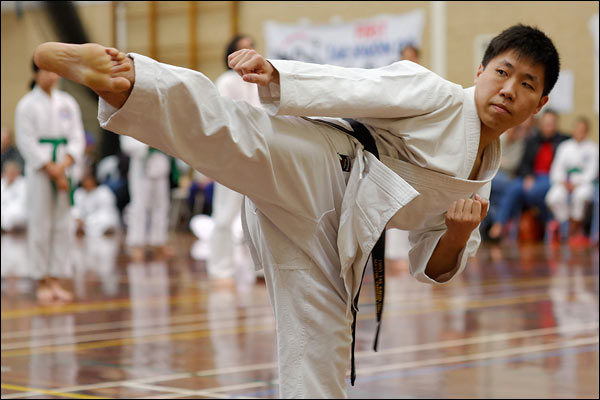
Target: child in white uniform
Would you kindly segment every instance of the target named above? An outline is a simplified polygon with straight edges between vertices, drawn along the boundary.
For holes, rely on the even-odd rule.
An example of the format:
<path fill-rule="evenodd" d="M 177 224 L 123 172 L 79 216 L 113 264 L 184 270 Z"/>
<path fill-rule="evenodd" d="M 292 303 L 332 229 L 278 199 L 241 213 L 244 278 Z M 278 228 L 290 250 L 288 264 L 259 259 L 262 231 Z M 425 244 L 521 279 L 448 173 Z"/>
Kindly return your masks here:
<path fill-rule="evenodd" d="M 35 87 L 19 101 L 16 109 L 15 122 L 16 142 L 19 150 L 25 161 L 25 176 L 27 181 L 28 215 L 28 239 L 31 268 L 34 279 L 38 280 L 37 299 L 43 303 L 69 301 L 73 298 L 72 294 L 61 286 L 59 278 L 70 279 L 72 275 L 69 254 L 71 236 L 70 221 L 70 208 L 71 204 L 69 178 L 71 166 L 83 156 L 85 140 L 80 110 L 74 98 L 65 92 L 55 89 L 59 76 L 52 72 L 37 69 L 34 64 Z"/>
<path fill-rule="evenodd" d="M 116 206 L 116 198 L 113 192 L 105 185 L 98 185 L 96 178 L 91 171 L 87 171 L 83 177 L 80 187 L 74 193 L 74 206 L 72 210 L 72 214 L 76 222 L 78 231 L 84 233 L 89 236 L 95 237 L 110 233 L 114 233 L 119 227 L 120 220 L 118 210 Z"/>
<path fill-rule="evenodd" d="M 478 70 L 475 88 L 464 89 L 411 62 L 403 61 L 384 68 L 368 70 L 323 66 L 287 61 L 267 61 L 253 50 L 242 50 L 230 56 L 230 65 L 247 81 L 261 84 L 262 100 L 269 112 L 221 97 L 208 78 L 197 72 L 158 63 L 142 55 L 132 54 L 133 62 L 117 50 L 91 45 L 43 44 L 36 50 L 36 61 L 91 87 L 103 97 L 98 111 L 101 125 L 114 132 L 130 135 L 183 159 L 188 164 L 244 195 L 243 224 L 255 265 L 263 269 L 277 324 L 280 388 L 282 397 L 346 397 L 345 374 L 351 357 L 353 314 L 367 258 L 386 226 L 411 230 L 410 272 L 419 280 L 437 284 L 448 281 L 464 268 L 468 257 L 474 255 L 479 243 L 478 225 L 486 213 L 490 182 L 500 164 L 499 135 L 541 109 L 558 76 L 558 55 L 551 41 L 541 32 L 531 27 L 514 26 L 493 39 Z M 355 132 L 366 130 L 375 140 L 381 160 L 337 127 Z M 335 126 L 305 118 L 273 114 L 281 114 L 360 118 L 361 123 L 333 120 Z M 63 54 L 78 61 L 64 63 Z"/>

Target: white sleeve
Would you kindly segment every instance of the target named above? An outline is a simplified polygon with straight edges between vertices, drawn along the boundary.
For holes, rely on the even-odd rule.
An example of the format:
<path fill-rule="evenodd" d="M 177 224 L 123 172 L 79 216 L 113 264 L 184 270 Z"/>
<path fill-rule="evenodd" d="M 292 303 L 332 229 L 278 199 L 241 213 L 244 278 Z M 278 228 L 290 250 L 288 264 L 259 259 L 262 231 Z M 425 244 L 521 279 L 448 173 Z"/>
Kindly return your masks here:
<path fill-rule="evenodd" d="M 66 100 L 72 113 L 71 129 L 66 132 L 66 135 L 68 140 L 66 148 L 67 152 L 73 159 L 76 163 L 81 161 L 85 150 L 85 134 L 79 105 L 74 98 L 67 94 Z"/>
<path fill-rule="evenodd" d="M 409 253 L 409 268 L 412 275 L 418 280 L 422 282 L 436 284 L 446 283 L 463 271 L 469 258 L 475 255 L 481 242 L 479 226 L 473 230 L 465 246 L 459 254 L 457 264 L 452 270 L 433 279 L 426 274 L 425 270 L 430 259 L 439 241 L 447 229 L 445 223 L 443 222 L 434 226 L 419 230 L 410 231 L 409 235 L 409 239 L 411 246 Z M 491 182 L 488 182 L 476 193 L 483 198 L 489 199 L 491 187 Z M 445 220 L 445 214 L 439 218 Z"/>
<path fill-rule="evenodd" d="M 15 135 L 17 147 L 22 156 L 25 161 L 26 165 L 34 170 L 38 170 L 48 163 L 52 161 L 52 152 L 48 151 L 48 147 L 40 144 L 38 135 L 39 129 L 36 125 L 35 121 L 36 109 L 23 103 L 19 103 L 16 110 L 15 121 Z"/>
<path fill-rule="evenodd" d="M 272 84 L 268 87 L 258 87 L 263 105 L 269 112 L 285 115 L 361 118 L 401 118 L 425 114 L 448 105 L 452 98 L 456 85 L 445 80 L 420 65 L 407 61 L 400 61 L 385 67 L 374 69 L 347 68 L 335 66 L 306 63 L 294 61 L 268 60 L 279 72 L 280 86 Z"/>
<path fill-rule="evenodd" d="M 563 142 L 557 147 L 556 154 L 551 164 L 550 175 L 550 180 L 552 184 L 558 184 L 566 182 L 567 178 L 567 173 L 564 165 L 567 154 L 564 154 L 568 152 L 569 148 L 570 141 Z"/>
<path fill-rule="evenodd" d="M 576 182 L 579 184 L 591 184 L 598 176 L 598 168 L 599 156 L 598 145 L 594 142 L 588 141 L 585 151 L 586 155 L 589 155 L 589 158 L 584 164 L 582 173 L 580 177 L 580 182 Z"/>

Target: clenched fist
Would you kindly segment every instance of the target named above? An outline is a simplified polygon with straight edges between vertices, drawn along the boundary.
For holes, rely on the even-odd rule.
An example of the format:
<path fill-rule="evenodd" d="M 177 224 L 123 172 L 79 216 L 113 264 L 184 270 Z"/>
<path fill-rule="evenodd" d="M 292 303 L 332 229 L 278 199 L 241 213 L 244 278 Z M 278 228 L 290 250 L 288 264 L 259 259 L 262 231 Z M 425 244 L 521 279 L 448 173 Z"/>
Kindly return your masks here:
<path fill-rule="evenodd" d="M 487 214 L 489 204 L 488 200 L 483 198 L 476 194 L 473 199 L 461 199 L 454 202 L 449 206 L 445 219 L 445 222 L 448 229 L 448 234 L 457 240 L 468 240 L 471 233 L 477 227 Z"/>
<path fill-rule="evenodd" d="M 228 65 L 242 77 L 244 81 L 257 84 L 262 86 L 266 86 L 271 82 L 279 84 L 279 73 L 264 57 L 252 49 L 242 49 L 233 53 L 228 56 Z"/>

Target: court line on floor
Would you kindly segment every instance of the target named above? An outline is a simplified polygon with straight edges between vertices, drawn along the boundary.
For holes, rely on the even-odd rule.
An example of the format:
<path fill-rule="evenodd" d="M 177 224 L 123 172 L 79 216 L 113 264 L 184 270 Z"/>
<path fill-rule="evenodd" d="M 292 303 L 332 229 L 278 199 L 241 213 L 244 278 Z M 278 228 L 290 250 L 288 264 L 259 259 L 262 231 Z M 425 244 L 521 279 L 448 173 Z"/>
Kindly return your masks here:
<path fill-rule="evenodd" d="M 76 333 L 110 330 L 122 328 L 132 328 L 134 324 L 138 327 L 144 327 L 157 326 L 157 321 L 154 319 L 146 319 L 134 320 L 131 319 L 112 322 L 94 323 L 76 325 L 73 327 Z M 2 334 L 2 340 L 19 339 L 26 337 L 39 337 L 55 335 L 63 335 L 65 331 L 58 331 L 52 328 L 38 329 L 34 331 L 30 329 L 25 329 L 18 331 L 7 332 Z M 225 318 L 218 318 L 214 319 L 209 316 L 210 313 L 206 312 L 201 313 L 197 313 L 169 316 L 169 324 L 173 324 L 190 323 L 202 321 L 209 321 L 232 319 L 239 319 L 239 315 L 229 315 Z M 271 305 L 264 305 L 266 306 L 254 307 L 243 310 L 246 317 L 250 316 L 254 317 L 259 316 L 273 316 Z"/>
<path fill-rule="evenodd" d="M 427 344 L 413 345 L 381 350 L 376 353 L 369 351 L 361 351 L 356 354 L 358 361 L 366 357 L 372 357 L 383 356 L 395 353 L 401 353 L 450 347 L 449 342 L 455 346 L 460 346 L 477 342 L 482 343 L 520 338 L 548 335 L 558 333 L 583 331 L 598 328 L 598 323 L 573 325 L 505 333 L 443 342 L 434 342 Z M 106 382 L 95 384 L 74 386 L 56 389 L 61 392 L 87 391 L 91 390 L 124 385 L 130 383 L 152 383 L 189 378 L 196 376 L 213 376 L 269 369 L 278 367 L 276 362 L 266 363 L 206 370 L 201 370 L 194 372 L 173 374 L 120 381 Z M 2 398 L 20 398 L 27 397 L 34 394 L 11 394 Z M 479 353 L 461 357 L 472 357 L 477 354 L 493 354 L 499 357 L 500 351 L 495 352 Z M 532 349 L 540 346 L 513 348 L 518 353 L 518 349 Z M 455 362 L 456 356 L 436 360 L 455 360 L 450 362 Z M 598 343 L 598 336 L 590 338 Z M 431 364 L 431 360 L 424 360 L 419 363 L 425 362 Z M 410 363 L 401 363 L 395 365 L 407 365 Z M 362 373 L 369 373 L 362 371 L 365 369 L 358 369 Z M 590 340 L 588 337 L 581 340 Z"/>
<path fill-rule="evenodd" d="M 251 389 L 260 387 L 269 386 L 269 383 L 264 381 L 255 381 L 241 384 L 234 384 L 203 389 L 195 390 L 182 389 L 169 386 L 152 385 L 133 383 L 124 385 L 129 387 L 166 392 L 171 392 L 163 395 L 149 396 L 144 396 L 145 399 L 173 398 L 173 395 L 178 395 L 174 397 L 194 396 L 201 395 L 209 397 L 228 399 L 232 397 L 219 393 L 224 392 L 240 390 Z"/>
<path fill-rule="evenodd" d="M 473 361 L 461 363 L 436 366 L 428 366 L 420 368 L 408 369 L 382 374 L 378 374 L 367 377 L 361 376 L 357 385 L 385 380 L 396 380 L 417 375 L 425 375 L 435 373 L 439 374 L 448 371 L 470 368 L 477 368 L 497 364 L 507 364 L 513 362 L 521 362 L 525 360 L 535 360 L 553 357 L 594 352 L 598 353 L 598 345 L 588 345 L 579 347 L 565 348 L 538 353 L 534 353 L 512 356 L 504 360 L 499 358 Z M 243 395 L 252 396 L 261 398 L 266 395 L 273 395 L 278 393 L 276 388 L 269 389 L 256 392 L 243 393 Z M 394 395 L 380 393 L 375 396 L 370 396 L 362 392 L 363 398 L 390 398 Z M 436 395 L 431 394 L 423 396 L 425 398 L 436 398 Z M 350 382 L 350 378 L 346 378 L 348 386 Z M 569 396 L 558 396 L 563 399 Z M 518 394 L 515 398 L 519 398 Z"/>
<path fill-rule="evenodd" d="M 366 358 L 377 357 L 385 355 L 398 354 L 430 350 L 437 350 L 445 348 L 458 347 L 479 344 L 485 344 L 493 342 L 504 341 L 542 336 L 558 334 L 573 333 L 578 333 L 595 330 L 599 328 L 599 322 L 594 322 L 587 324 L 578 324 L 531 330 L 493 334 L 485 336 L 478 336 L 460 339 L 429 343 L 386 349 L 381 349 L 377 352 L 369 351 L 361 351 L 356 353 L 357 356 L 366 357 Z"/>
<path fill-rule="evenodd" d="M 573 339 L 553 343 L 520 347 L 502 350 L 470 354 L 462 356 L 455 356 L 425 360 L 390 364 L 380 366 L 357 368 L 357 374 L 372 374 L 424 366 L 438 365 L 495 358 L 500 358 L 524 354 L 555 350 L 557 349 L 581 346 L 599 343 L 599 339 L 596 335 L 595 337 Z"/>
<path fill-rule="evenodd" d="M 43 340 L 35 339 L 28 341 L 5 343 L 2 344 L 2 356 L 7 351 L 22 349 L 45 348 L 55 346 L 70 346 L 83 343 L 115 340 L 122 339 L 133 339 L 161 335 L 166 335 L 190 332 L 218 331 L 222 329 L 230 329 L 234 328 L 240 324 L 239 319 L 233 319 L 227 320 L 221 320 L 204 322 L 191 324 L 167 325 L 168 324 L 140 329 L 124 330 L 106 333 L 85 335 L 77 335 L 71 338 L 64 336 L 57 336 L 56 338 Z M 248 324 L 273 327 L 275 323 L 273 316 L 269 316 L 255 317 L 251 317 L 244 320 L 244 327 Z"/>
<path fill-rule="evenodd" d="M 79 399 L 102 399 L 105 397 L 100 397 L 81 394 L 63 393 L 63 392 L 45 389 L 40 389 L 22 386 L 18 385 L 6 384 L 2 383 L 0 386 L 3 389 L 20 391 L 23 392 L 23 391 L 38 394 L 45 394 L 53 396 L 70 398 Z M 24 397 L 27 397 L 31 396 L 28 393 L 24 393 L 28 395 Z M 1 398 L 7 398 L 4 394 Z M 30 391 L 34 390 L 34 392 Z"/>
<path fill-rule="evenodd" d="M 85 350 L 124 346 L 129 345 L 135 345 L 143 343 L 150 343 L 160 341 L 173 341 L 194 340 L 214 335 L 239 334 L 259 331 L 272 330 L 274 325 L 258 325 L 256 326 L 245 326 L 215 330 L 205 330 L 198 332 L 195 331 L 170 334 L 168 333 L 164 334 L 147 336 L 99 341 L 100 342 L 90 342 L 78 344 L 70 344 L 54 346 L 47 346 L 30 349 L 21 349 L 2 351 L 1 354 L 2 359 L 24 356 L 29 356 L 35 354 L 41 354 L 65 352 L 69 351 L 74 352 Z"/>
<path fill-rule="evenodd" d="M 163 300 L 158 300 L 149 296 L 147 299 L 138 299 L 132 300 L 128 298 L 86 303 L 69 304 L 58 306 L 37 306 L 33 307 L 0 312 L 0 319 L 4 320 L 20 318 L 41 315 L 49 315 L 69 313 L 78 313 L 102 311 L 112 311 L 132 308 L 136 302 L 141 302 L 135 307 L 146 307 L 165 304 Z M 539 278 L 531 280 L 526 278 L 512 281 L 505 281 L 493 280 L 481 282 L 476 286 L 486 289 L 492 288 L 496 286 L 504 286 L 509 285 L 519 287 L 527 287 L 540 285 L 550 281 L 554 278 L 550 277 L 548 278 Z M 210 295 L 205 293 L 200 294 L 175 296 L 169 298 L 169 304 L 192 303 L 203 299 Z M 559 284 L 568 284 L 573 277 L 567 277 L 566 279 L 561 280 Z M 584 280 L 593 279 L 597 279 L 597 275 L 585 275 Z M 394 294 L 392 293 L 387 296 L 394 299 Z M 406 293 L 399 297 L 401 297 L 404 302 Z M 434 296 L 433 299 L 446 296 Z"/>
<path fill-rule="evenodd" d="M 147 336 L 107 339 L 95 342 L 77 343 L 72 342 L 65 344 L 36 347 L 32 347 L 30 343 L 18 349 L 0 351 L 1 358 L 6 358 L 33 355 L 31 354 L 55 353 L 69 351 L 76 351 L 146 343 L 164 340 L 192 340 L 213 335 L 236 334 L 272 329 L 273 324 L 269 323 L 268 325 L 248 326 L 213 330 L 211 329 L 197 332 L 167 333 L 157 335 L 153 333 Z M 543 293 L 534 295 L 529 295 L 518 298 L 505 298 L 474 300 L 466 301 L 465 310 L 514 304 L 520 304 L 549 299 L 549 293 Z M 394 316 L 414 315 L 444 311 L 456 306 L 451 302 L 444 302 L 424 309 L 415 308 L 411 309 L 391 310 L 384 311 L 384 318 L 390 318 Z M 363 312 L 358 315 L 359 320 L 373 319 L 375 315 L 373 312 Z M 179 325 L 180 330 L 185 329 Z"/>

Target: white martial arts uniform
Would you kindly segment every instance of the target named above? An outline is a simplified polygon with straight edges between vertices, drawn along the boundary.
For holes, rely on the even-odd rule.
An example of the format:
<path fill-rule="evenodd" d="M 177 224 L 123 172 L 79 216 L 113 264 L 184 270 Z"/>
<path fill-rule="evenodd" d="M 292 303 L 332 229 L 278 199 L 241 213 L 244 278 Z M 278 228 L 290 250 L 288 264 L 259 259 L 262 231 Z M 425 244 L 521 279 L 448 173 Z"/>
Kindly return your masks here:
<path fill-rule="evenodd" d="M 130 246 L 139 247 L 148 244 L 155 246 L 161 246 L 166 244 L 168 236 L 168 217 L 170 201 L 169 175 L 170 171 L 170 160 L 168 156 L 158 151 L 151 151 L 147 145 L 130 137 L 120 136 L 120 142 L 121 148 L 124 153 L 130 156 L 130 161 L 128 174 L 129 190 L 131 200 L 128 207 L 126 243 Z M 146 230 L 149 221 L 149 231 L 146 235 Z"/>
<path fill-rule="evenodd" d="M 598 144 L 588 139 L 578 143 L 575 139 L 570 139 L 557 146 L 556 155 L 553 161 L 550 172 L 551 187 L 546 196 L 546 203 L 559 222 L 564 222 L 571 218 L 577 221 L 583 221 L 586 203 L 592 200 L 594 193 L 594 181 L 598 176 Z M 569 202 L 569 193 L 564 184 L 568 180 L 576 186 L 571 195 L 571 199 Z"/>
<path fill-rule="evenodd" d="M 419 280 L 431 283 L 446 282 L 464 268 L 468 257 L 474 254 L 481 240 L 475 228 L 454 269 L 435 281 L 425 275 L 425 267 L 438 241 L 445 231 L 444 214 L 451 202 L 472 196 L 476 192 L 487 199 L 491 180 L 500 164 L 500 148 L 498 139 L 485 150 L 478 181 L 467 181 L 477 153 L 481 125 L 474 104 L 474 88 L 464 89 L 407 60 L 374 70 L 350 69 L 285 61 L 271 61 L 280 72 L 281 96 L 276 85 L 263 89 L 262 102 L 273 113 L 358 118 L 370 126 L 381 154 L 381 162 L 349 136 L 328 125 L 303 118 L 278 115 L 220 96 L 210 81 L 201 73 L 160 63 L 133 53 L 136 81 L 128 100 L 119 111 L 101 100 L 98 119 L 104 128 L 118 133 L 130 135 L 183 160 L 196 169 L 246 196 L 241 217 L 255 266 L 263 269 L 277 324 L 280 390 L 282 397 L 342 397 L 346 395 L 345 377 L 350 357 L 352 300 L 358 291 L 366 260 L 385 226 L 411 230 L 410 271 Z M 352 161 L 350 173 L 341 170 L 340 155 L 348 156 Z"/>
<path fill-rule="evenodd" d="M 74 194 L 74 206 L 72 209 L 72 215 L 74 219 L 81 219 L 84 223 L 84 234 L 96 237 L 104 234 L 110 230 L 114 231 L 118 229 L 120 221 L 119 214 L 116 204 L 116 198 L 113 192 L 106 185 L 99 185 L 90 192 L 86 191 L 83 187 L 78 188 Z"/>
<path fill-rule="evenodd" d="M 18 176 L 10 185 L 5 178 L 1 179 L 1 214 L 0 212 L 1 226 L 2 230 L 9 231 L 19 228 L 24 228 L 27 223 L 26 194 L 26 181 L 24 177 Z"/>
<path fill-rule="evenodd" d="M 214 226 L 210 241 L 210 250 L 207 262 L 207 272 L 209 276 L 221 278 L 229 278 L 234 276 L 236 265 L 233 232 L 233 224 L 240 218 L 243 195 L 230 189 L 220 183 L 214 182 L 212 215 Z M 218 91 L 222 95 L 236 101 L 244 101 L 256 107 L 260 107 L 257 85 L 246 82 L 233 70 L 227 70 L 215 82 Z"/>
<path fill-rule="evenodd" d="M 69 249 L 71 240 L 70 193 L 66 191 L 57 191 L 47 174 L 42 168 L 56 156 L 54 161 L 61 163 L 68 153 L 76 163 L 83 157 L 85 141 L 80 109 L 74 98 L 65 92 L 55 89 L 49 96 L 36 85 L 33 90 L 26 94 L 19 102 L 16 109 L 15 123 L 16 141 L 19 150 L 25 161 L 25 176 L 27 180 L 28 218 L 28 238 L 33 279 L 40 279 L 47 275 L 60 278 L 70 276 L 72 271 L 69 262 Z M 67 143 L 57 145 L 46 141 L 63 140 Z"/>

